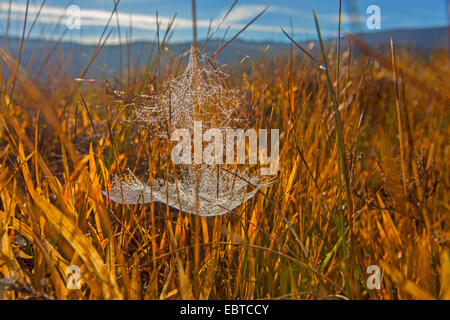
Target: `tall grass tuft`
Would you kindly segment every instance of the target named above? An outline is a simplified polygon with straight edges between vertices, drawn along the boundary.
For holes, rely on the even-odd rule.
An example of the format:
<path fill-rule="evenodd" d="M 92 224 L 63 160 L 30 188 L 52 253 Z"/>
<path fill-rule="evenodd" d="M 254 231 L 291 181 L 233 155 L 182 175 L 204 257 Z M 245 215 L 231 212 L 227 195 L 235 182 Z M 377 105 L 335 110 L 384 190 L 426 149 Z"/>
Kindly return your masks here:
<path fill-rule="evenodd" d="M 47 62 L 39 69 L 50 76 L 44 84 L 30 74 L 32 65 L 5 47 L 0 47 L 0 298 L 77 299 L 278 299 L 450 299 L 450 229 L 449 182 L 450 128 L 448 108 L 450 71 L 447 50 L 435 50 L 428 58 L 392 44 L 389 55 L 371 48 L 355 36 L 342 40 L 339 29 L 336 51 L 323 40 L 317 15 L 314 11 L 319 43 L 319 57 L 303 48 L 283 30 L 297 50 L 271 58 L 264 56 L 242 60 L 222 83 L 224 87 L 245 90 L 248 94 L 249 115 L 256 126 L 278 128 L 284 133 L 280 142 L 280 168 L 275 182 L 225 215 L 209 217 L 196 216 L 157 202 L 120 205 L 103 196 L 102 191 L 111 186 L 111 176 L 121 176 L 128 167 L 133 175 L 151 180 L 177 174 L 169 160 L 167 140 L 133 124 L 133 106 L 141 94 L 154 95 L 164 92 L 163 84 L 171 77 L 181 75 L 186 66 L 185 56 L 177 56 L 167 47 L 175 17 L 171 20 L 163 37 L 159 38 L 159 21 L 157 46 L 142 69 L 121 66 L 120 75 L 126 78 L 110 82 L 100 81 L 87 85 L 58 72 L 53 64 Z M 80 77 L 84 77 L 104 48 L 112 29 L 108 23 Z M 382 271 L 381 289 L 367 289 L 367 268 L 378 264 Z M 69 290 L 68 266 L 79 266 L 82 278 L 81 289 Z M 230 41 L 219 41 L 209 63 L 213 66 Z M 25 15 L 20 51 L 26 46 L 28 20 Z M 119 1 L 115 1 L 110 23 L 117 13 Z M 53 59 L 58 60 L 58 50 L 49 49 Z M 121 50 L 123 55 L 130 55 L 130 50 Z M 235 39 L 249 24 L 230 39 Z M 54 89 L 44 93 L 44 86 Z"/>

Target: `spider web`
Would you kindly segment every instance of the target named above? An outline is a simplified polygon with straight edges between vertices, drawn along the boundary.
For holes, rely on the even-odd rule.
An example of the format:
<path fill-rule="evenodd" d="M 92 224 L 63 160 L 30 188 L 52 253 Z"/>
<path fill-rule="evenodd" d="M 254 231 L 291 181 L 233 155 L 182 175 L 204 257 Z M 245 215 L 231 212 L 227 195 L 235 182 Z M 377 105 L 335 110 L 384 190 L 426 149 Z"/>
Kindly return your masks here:
<path fill-rule="evenodd" d="M 210 67 L 210 62 L 205 55 L 200 54 L 191 49 L 189 61 L 185 70 L 181 76 L 169 78 L 162 93 L 153 96 L 141 95 L 143 102 L 137 105 L 134 110 L 136 122 L 162 138 L 169 138 L 174 129 L 185 128 L 194 129 L 194 121 L 202 121 L 203 128 L 219 128 L 241 127 L 248 122 L 238 116 L 243 108 L 243 97 L 238 90 L 234 90 L 227 88 L 224 81 L 228 76 L 215 66 Z M 261 179 L 257 176 L 251 176 L 236 168 L 232 171 L 224 170 L 221 165 L 202 165 L 178 165 L 176 176 L 172 174 L 168 179 L 157 178 L 148 184 L 143 183 L 130 172 L 126 178 L 114 178 L 111 189 L 103 194 L 113 201 L 120 204 L 143 204 L 152 202 L 160 202 L 187 213 L 197 214 L 203 216 L 214 216 L 224 214 L 234 209 L 250 199 L 261 189 L 272 183 L 261 183 Z M 251 187 L 249 193 L 246 187 Z"/>
<path fill-rule="evenodd" d="M 204 129 L 215 128 L 221 128 L 244 125 L 246 121 L 237 115 L 243 108 L 243 97 L 238 90 L 225 88 L 224 80 L 229 76 L 215 66 L 210 67 L 211 63 L 205 55 L 197 51 L 195 55 L 192 47 L 187 67 L 180 77 L 171 76 L 165 84 L 162 93 L 153 96 L 141 95 L 143 102 L 134 110 L 136 121 L 146 128 L 156 132 L 161 137 L 167 138 L 175 129 L 182 128 L 194 129 L 194 121 L 202 120 Z"/>

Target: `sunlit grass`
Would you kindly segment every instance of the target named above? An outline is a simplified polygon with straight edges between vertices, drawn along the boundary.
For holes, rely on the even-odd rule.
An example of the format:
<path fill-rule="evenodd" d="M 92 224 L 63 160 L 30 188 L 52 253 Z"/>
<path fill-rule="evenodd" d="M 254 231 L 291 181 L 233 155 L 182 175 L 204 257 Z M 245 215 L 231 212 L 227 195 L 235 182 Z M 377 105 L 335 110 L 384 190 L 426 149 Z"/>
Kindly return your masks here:
<path fill-rule="evenodd" d="M 351 38 L 352 50 L 344 38 L 337 53 L 321 43 L 321 60 L 325 68 L 301 54 L 281 55 L 275 59 L 255 58 L 246 60 L 246 72 L 233 71 L 228 86 L 246 91 L 251 99 L 249 117 L 261 128 L 280 128 L 280 166 L 276 183 L 228 214 L 209 218 L 183 213 L 160 204 L 120 206 L 103 197 L 101 191 L 110 186 L 112 176 L 122 176 L 128 167 L 137 176 L 150 180 L 156 177 L 167 177 L 170 167 L 166 141 L 133 125 L 130 105 L 141 92 L 148 94 L 160 92 L 167 77 L 182 72 L 184 59 L 174 56 L 160 61 L 160 44 L 145 69 L 129 75 L 115 84 L 99 82 L 84 85 L 64 76 L 49 79 L 53 91 L 46 95 L 19 64 L 19 59 L 0 47 L 1 66 L 10 76 L 1 78 L 0 126 L 0 291 L 2 299 L 15 299 L 29 296 L 62 299 L 244 299 L 267 298 L 318 299 L 336 298 L 369 299 L 450 299 L 449 145 L 449 75 L 448 52 L 435 50 L 427 59 L 393 46 L 391 52 L 379 53 Z M 66 268 L 71 265 L 81 266 L 82 290 L 68 290 Z M 368 290 L 366 269 L 371 265 L 380 265 L 382 273 L 381 290 Z M 108 32 L 98 44 L 99 53 Z M 81 79 L 97 54 L 96 50 Z M 125 91 L 118 96 L 114 89 Z"/>

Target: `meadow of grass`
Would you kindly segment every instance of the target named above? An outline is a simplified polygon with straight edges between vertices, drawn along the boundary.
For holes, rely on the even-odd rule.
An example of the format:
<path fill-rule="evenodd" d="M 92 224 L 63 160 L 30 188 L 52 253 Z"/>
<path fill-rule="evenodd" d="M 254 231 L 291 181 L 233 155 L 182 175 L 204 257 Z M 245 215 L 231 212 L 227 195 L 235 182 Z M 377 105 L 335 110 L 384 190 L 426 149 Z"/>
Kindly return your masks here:
<path fill-rule="evenodd" d="M 0 292 L 2 299 L 34 298 L 51 299 L 346 299 L 450 299 L 449 135 L 449 51 L 437 50 L 427 57 L 393 46 L 385 52 L 376 52 L 353 38 L 342 38 L 342 47 L 326 45 L 316 58 L 324 66 L 320 68 L 293 43 L 291 52 L 273 59 L 264 56 L 248 59 L 234 67 L 226 85 L 245 91 L 249 99 L 248 115 L 259 128 L 280 128 L 280 165 L 275 183 L 238 208 L 222 216 L 204 217 L 184 213 L 159 203 L 119 206 L 101 195 L 114 175 L 122 176 L 128 168 L 143 180 L 166 176 L 171 167 L 165 141 L 134 125 L 132 105 L 139 93 L 153 94 L 162 91 L 165 78 L 182 73 L 187 59 L 166 53 L 162 60 L 163 39 L 144 70 L 129 68 L 125 79 L 79 83 L 48 65 L 42 69 L 48 74 L 45 83 L 36 82 L 19 63 L 21 59 L 1 47 L 1 71 L 0 130 Z M 69 265 L 81 266 L 82 286 L 80 290 L 69 290 L 66 285 Z M 381 288 L 369 290 L 366 284 L 369 265 L 379 265 L 382 271 Z"/>

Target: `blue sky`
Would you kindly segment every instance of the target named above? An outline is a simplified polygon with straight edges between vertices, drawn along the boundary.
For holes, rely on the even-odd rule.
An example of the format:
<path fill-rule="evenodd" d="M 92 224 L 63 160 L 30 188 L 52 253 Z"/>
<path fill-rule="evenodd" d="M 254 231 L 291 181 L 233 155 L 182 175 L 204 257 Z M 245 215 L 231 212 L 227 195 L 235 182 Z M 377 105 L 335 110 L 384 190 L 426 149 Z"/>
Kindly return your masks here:
<path fill-rule="evenodd" d="M 248 40 L 264 40 L 287 41 L 280 31 L 280 27 L 291 30 L 291 20 L 296 40 L 308 40 L 316 37 L 314 21 L 312 13 L 313 8 L 317 11 L 324 35 L 331 37 L 336 35 L 337 29 L 339 0 L 241 0 L 237 4 L 216 35 L 222 37 L 226 29 L 230 27 L 227 36 L 231 36 L 267 6 L 269 10 L 239 37 Z M 343 32 L 374 32 L 366 27 L 366 21 L 369 14 L 365 11 L 370 4 L 380 6 L 381 16 L 381 30 L 404 28 L 417 28 L 448 25 L 448 0 L 343 0 Z M 122 37 L 128 36 L 131 25 L 131 39 L 136 40 L 154 40 L 156 32 L 155 14 L 157 10 L 164 31 L 170 18 L 176 13 L 175 29 L 171 38 L 173 42 L 183 41 L 192 39 L 191 17 L 192 17 L 191 0 L 121 0 L 118 8 Z M 66 31 L 65 40 L 95 42 L 98 38 L 107 20 L 114 5 L 114 0 L 47 0 L 32 34 L 33 38 L 57 38 L 66 28 L 67 18 L 65 8 L 72 4 L 80 6 L 81 28 Z M 214 30 L 234 0 L 197 0 L 198 34 L 200 39 L 206 36 L 211 17 Z M 9 29 L 9 35 L 19 35 L 22 29 L 26 0 L 13 0 L 11 8 L 11 23 Z M 9 0 L 0 0 L 0 34 L 5 34 Z M 29 25 L 39 8 L 41 0 L 30 0 Z M 119 33 L 115 29 L 110 39 L 111 43 L 117 41 Z M 111 25 L 117 30 L 116 17 Z"/>

